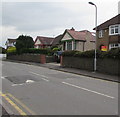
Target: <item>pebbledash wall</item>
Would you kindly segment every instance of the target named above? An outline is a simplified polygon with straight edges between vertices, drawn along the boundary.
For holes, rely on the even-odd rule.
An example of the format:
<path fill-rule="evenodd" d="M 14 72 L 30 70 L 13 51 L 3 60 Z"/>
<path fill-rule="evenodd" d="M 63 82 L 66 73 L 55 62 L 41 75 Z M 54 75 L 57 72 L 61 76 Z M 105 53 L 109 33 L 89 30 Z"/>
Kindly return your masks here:
<path fill-rule="evenodd" d="M 94 65 L 94 59 L 92 58 L 88 58 L 72 57 L 67 57 L 63 56 L 61 62 L 62 60 L 61 66 L 63 67 L 67 67 L 76 68 L 84 70 L 93 71 Z M 98 72 L 108 74 L 115 75 L 119 76 L 120 75 L 120 71 L 119 67 L 120 63 L 120 60 L 116 59 L 112 59 L 106 58 L 102 59 L 98 58 L 97 61 L 97 70 Z"/>
<path fill-rule="evenodd" d="M 43 63 L 41 64 L 52 62 L 54 61 L 53 57 L 40 54 L 24 54 L 20 55 L 7 55 L 7 59 L 21 61 L 25 61 L 30 62 Z"/>

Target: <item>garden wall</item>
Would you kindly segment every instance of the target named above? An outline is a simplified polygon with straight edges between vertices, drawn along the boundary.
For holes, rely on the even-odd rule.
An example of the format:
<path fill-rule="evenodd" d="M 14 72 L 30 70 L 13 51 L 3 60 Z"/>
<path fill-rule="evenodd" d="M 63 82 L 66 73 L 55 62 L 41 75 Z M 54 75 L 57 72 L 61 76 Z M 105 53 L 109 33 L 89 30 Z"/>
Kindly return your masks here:
<path fill-rule="evenodd" d="M 63 57 L 62 58 L 62 66 L 64 67 L 79 68 L 79 69 L 93 71 L 94 65 L 94 59 L 92 58 L 87 58 L 73 57 L 69 57 L 65 56 Z M 116 59 L 113 59 L 105 58 L 103 59 L 97 59 L 97 71 L 103 73 L 114 75 L 120 75 L 119 64 L 120 66 L 120 60 Z"/>
<path fill-rule="evenodd" d="M 23 54 L 21 55 L 7 55 L 7 59 L 16 60 L 21 61 L 34 62 L 39 63 L 43 63 L 43 64 L 47 62 L 48 63 L 53 61 L 52 57 L 53 58 L 52 56 L 48 56 L 39 54 Z"/>

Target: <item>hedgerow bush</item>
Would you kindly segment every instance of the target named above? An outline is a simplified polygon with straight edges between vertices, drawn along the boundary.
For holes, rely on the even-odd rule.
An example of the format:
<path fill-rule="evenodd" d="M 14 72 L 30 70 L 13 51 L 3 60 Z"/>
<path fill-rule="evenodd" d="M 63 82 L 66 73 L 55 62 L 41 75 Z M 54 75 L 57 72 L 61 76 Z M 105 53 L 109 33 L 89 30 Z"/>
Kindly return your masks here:
<path fill-rule="evenodd" d="M 26 53 L 39 54 L 51 55 L 52 53 L 52 51 L 48 48 L 43 48 L 39 49 L 35 48 L 26 48 L 22 49 L 21 53 Z"/>
<path fill-rule="evenodd" d="M 100 51 L 97 50 L 96 54 L 97 58 L 107 58 L 120 59 L 120 48 L 116 48 L 118 49 L 112 49 L 106 52 Z M 80 57 L 83 58 L 81 57 L 90 58 L 94 58 L 95 54 L 95 51 L 93 50 L 83 52 L 77 51 L 73 51 L 75 50 L 71 51 L 66 51 L 62 53 L 62 56 L 67 56 L 76 57 Z"/>
<path fill-rule="evenodd" d="M 89 58 L 94 57 L 95 54 L 93 53 L 95 53 L 94 50 L 90 50 L 90 51 L 81 52 L 77 52 L 73 55 L 76 57 L 88 57 Z"/>
<path fill-rule="evenodd" d="M 8 48 L 7 51 L 7 55 L 12 55 L 19 54 L 17 55 L 24 54 L 29 54 L 27 53 L 34 54 L 44 54 L 49 56 L 53 55 L 54 51 L 50 50 L 52 49 L 47 48 L 43 48 L 39 49 L 35 48 L 24 48 L 19 51 L 20 52 L 16 51 L 16 48 L 14 47 L 10 47 L 12 48 Z"/>
<path fill-rule="evenodd" d="M 103 58 L 107 58 L 120 59 L 120 48 L 116 48 L 118 49 L 112 49 L 107 52 L 101 52 L 100 56 L 98 57 Z"/>
<path fill-rule="evenodd" d="M 75 50 L 71 50 L 69 51 L 64 51 L 62 54 L 62 56 L 74 56 L 75 54 L 75 53 L 79 52 Z"/>
<path fill-rule="evenodd" d="M 57 52 L 55 51 L 60 51 L 60 48 L 53 48 L 52 51 Z"/>
<path fill-rule="evenodd" d="M 16 53 L 16 47 L 9 47 L 7 50 L 7 54 L 10 55 L 15 55 Z"/>

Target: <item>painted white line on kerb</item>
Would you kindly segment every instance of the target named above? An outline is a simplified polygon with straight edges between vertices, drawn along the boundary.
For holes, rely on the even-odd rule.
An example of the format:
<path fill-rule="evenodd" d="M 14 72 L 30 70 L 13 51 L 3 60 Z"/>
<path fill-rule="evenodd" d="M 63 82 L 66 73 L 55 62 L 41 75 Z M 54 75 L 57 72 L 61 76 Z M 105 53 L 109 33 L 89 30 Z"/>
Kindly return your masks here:
<path fill-rule="evenodd" d="M 87 91 L 100 95 L 113 99 L 116 98 L 102 93 L 101 93 L 91 90 L 90 90 L 86 88 L 80 87 L 76 85 L 71 84 L 66 82 L 61 82 L 64 84 L 77 88 Z"/>
<path fill-rule="evenodd" d="M 42 75 L 32 72 L 29 72 L 35 75 L 36 75 L 40 76 L 45 78 L 41 78 L 43 80 L 48 82 L 50 81 L 46 79 L 44 79 L 49 77 Z"/>

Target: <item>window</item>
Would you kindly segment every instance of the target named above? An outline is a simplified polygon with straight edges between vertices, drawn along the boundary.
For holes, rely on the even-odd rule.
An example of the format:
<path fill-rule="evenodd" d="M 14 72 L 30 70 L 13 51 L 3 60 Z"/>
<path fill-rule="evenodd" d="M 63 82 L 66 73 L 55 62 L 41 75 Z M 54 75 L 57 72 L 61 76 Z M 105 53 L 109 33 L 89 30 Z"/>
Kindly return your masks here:
<path fill-rule="evenodd" d="M 99 38 L 102 38 L 103 36 L 103 30 L 100 30 L 99 33 Z"/>
<path fill-rule="evenodd" d="M 74 43 L 74 50 L 76 50 L 76 41 L 72 42 Z"/>
<path fill-rule="evenodd" d="M 120 47 L 120 43 L 116 43 L 112 44 L 109 44 L 109 49 L 116 48 Z"/>
<path fill-rule="evenodd" d="M 67 50 L 72 50 L 72 41 L 68 42 L 67 43 Z"/>
<path fill-rule="evenodd" d="M 113 25 L 109 27 L 109 35 L 115 35 L 120 34 L 120 25 Z"/>

